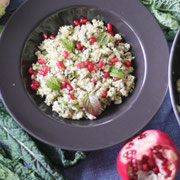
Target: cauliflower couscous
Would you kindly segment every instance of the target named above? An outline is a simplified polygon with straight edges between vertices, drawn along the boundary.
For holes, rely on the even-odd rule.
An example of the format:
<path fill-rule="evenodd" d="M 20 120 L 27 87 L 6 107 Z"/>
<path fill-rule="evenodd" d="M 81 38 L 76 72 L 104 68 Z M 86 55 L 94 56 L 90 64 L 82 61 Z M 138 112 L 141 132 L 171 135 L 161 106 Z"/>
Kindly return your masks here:
<path fill-rule="evenodd" d="M 136 77 L 131 74 L 134 70 L 131 63 L 134 58 L 130 51 L 130 44 L 122 42 L 122 38 L 120 34 L 114 34 L 112 25 L 110 24 L 104 25 L 103 21 L 94 19 L 90 22 L 83 18 L 80 21 L 76 20 L 74 22 L 75 26 L 70 25 L 60 27 L 58 34 L 55 36 L 42 33 L 44 39 L 38 48 L 39 50 L 35 53 L 38 60 L 29 69 L 32 81 L 31 88 L 36 91 L 37 95 L 39 95 L 43 98 L 45 98 L 45 102 L 48 106 L 52 106 L 52 110 L 58 113 L 62 118 L 80 119 L 84 117 L 92 120 L 102 113 L 105 108 L 113 102 L 116 104 L 122 104 L 122 97 L 127 97 L 133 90 L 135 86 L 134 81 Z"/>

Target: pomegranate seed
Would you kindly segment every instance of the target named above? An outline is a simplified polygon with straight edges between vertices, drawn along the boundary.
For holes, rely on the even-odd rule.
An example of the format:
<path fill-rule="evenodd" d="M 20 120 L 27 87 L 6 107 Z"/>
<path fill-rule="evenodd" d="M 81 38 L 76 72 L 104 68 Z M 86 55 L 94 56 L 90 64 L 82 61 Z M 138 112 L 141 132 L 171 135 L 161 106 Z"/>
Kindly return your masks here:
<path fill-rule="evenodd" d="M 74 25 L 76 26 L 80 25 L 80 22 L 78 20 L 74 20 Z"/>
<path fill-rule="evenodd" d="M 155 162 L 154 159 L 150 158 L 149 160 L 148 158 L 148 163 L 150 167 L 154 167 L 155 166 Z"/>
<path fill-rule="evenodd" d="M 40 85 L 39 82 L 38 82 L 34 80 L 33 82 L 33 86 L 34 84 L 37 88 L 41 86 Z"/>
<path fill-rule="evenodd" d="M 47 39 L 48 37 L 49 36 L 45 33 L 41 33 L 41 37 L 42 35 L 43 39 Z"/>
<path fill-rule="evenodd" d="M 69 95 L 72 100 L 76 99 L 75 98 L 74 95 L 70 93 Z"/>
<path fill-rule="evenodd" d="M 87 49 L 84 45 L 81 50 L 83 52 Z"/>
<path fill-rule="evenodd" d="M 28 70 L 29 74 L 33 74 L 33 68 L 31 66 Z"/>
<path fill-rule="evenodd" d="M 103 91 L 102 93 L 102 97 L 105 98 L 107 97 L 107 91 Z"/>
<path fill-rule="evenodd" d="M 115 43 L 117 45 L 119 45 L 120 41 L 121 40 L 116 40 Z"/>
<path fill-rule="evenodd" d="M 76 43 L 76 48 L 79 50 L 81 50 L 82 46 L 80 43 Z"/>
<path fill-rule="evenodd" d="M 138 176 L 137 175 L 133 175 L 132 180 L 137 180 L 138 178 Z"/>
<path fill-rule="evenodd" d="M 38 59 L 38 63 L 40 64 L 44 64 L 45 62 L 45 60 L 43 59 Z"/>
<path fill-rule="evenodd" d="M 172 172 L 172 171 L 167 168 L 168 169 L 165 169 L 166 174 L 166 178 L 170 176 Z"/>
<path fill-rule="evenodd" d="M 163 159 L 162 165 L 166 165 L 168 160 L 167 159 Z"/>
<path fill-rule="evenodd" d="M 41 75 L 46 76 L 46 74 L 43 70 L 39 70 L 38 73 Z"/>
<path fill-rule="evenodd" d="M 125 63 L 126 67 L 131 67 L 131 62 L 128 60 L 126 60 Z"/>
<path fill-rule="evenodd" d="M 107 30 L 108 32 L 112 32 L 112 24 L 107 24 Z"/>
<path fill-rule="evenodd" d="M 114 32 L 110 31 L 112 32 L 108 32 L 110 33 L 113 38 L 115 34 L 114 33 Z"/>
<path fill-rule="evenodd" d="M 96 38 L 95 37 L 91 37 L 89 40 L 89 41 L 92 45 L 95 41 L 96 43 Z"/>
<path fill-rule="evenodd" d="M 37 87 L 33 84 L 31 84 L 31 88 L 35 91 L 37 90 Z"/>
<path fill-rule="evenodd" d="M 112 63 L 114 63 L 118 62 L 118 58 L 113 58 L 109 61 Z"/>
<path fill-rule="evenodd" d="M 156 165 L 153 169 L 153 171 L 156 175 L 157 174 L 159 173 L 159 169 Z"/>
<path fill-rule="evenodd" d="M 136 167 L 134 167 L 133 170 L 133 172 L 138 172 L 138 168 Z"/>
<path fill-rule="evenodd" d="M 96 80 L 97 79 L 93 78 L 89 81 L 94 82 L 96 82 Z"/>
<path fill-rule="evenodd" d="M 104 77 L 107 78 L 109 77 L 109 72 L 104 72 Z"/>
<path fill-rule="evenodd" d="M 64 80 L 61 82 L 62 88 L 66 88 L 67 87 L 67 83 L 66 80 Z"/>
<path fill-rule="evenodd" d="M 99 61 L 98 66 L 99 70 L 100 69 L 104 66 L 104 62 L 103 61 Z"/>
<path fill-rule="evenodd" d="M 54 38 L 56 37 L 52 34 L 48 37 L 52 40 L 56 39 Z"/>
<path fill-rule="evenodd" d="M 33 73 L 30 78 L 32 79 L 30 80 L 35 80 L 35 75 Z"/>
<path fill-rule="evenodd" d="M 88 69 L 91 73 L 94 69 L 94 63 L 93 65 L 92 63 L 88 65 Z"/>
<path fill-rule="evenodd" d="M 114 77 L 113 76 L 113 80 L 116 81 L 120 80 L 120 78 Z"/>
<path fill-rule="evenodd" d="M 149 158 L 147 155 L 143 155 L 142 160 L 143 162 L 147 162 Z"/>
<path fill-rule="evenodd" d="M 46 74 L 48 72 L 49 68 L 47 65 L 44 65 L 43 68 L 44 73 Z"/>
<path fill-rule="evenodd" d="M 156 155 L 159 159 L 163 160 L 165 158 L 163 156 L 159 151 Z"/>
<path fill-rule="evenodd" d="M 66 58 L 68 58 L 69 55 L 67 51 L 63 51 L 63 56 Z"/>
<path fill-rule="evenodd" d="M 81 18 L 80 21 L 81 24 L 85 24 L 87 21 L 87 19 L 85 18 Z"/>
<path fill-rule="evenodd" d="M 62 62 L 60 61 L 59 61 L 56 63 L 59 69 L 64 69 L 64 66 Z"/>
<path fill-rule="evenodd" d="M 142 170 L 147 171 L 149 170 L 148 164 L 146 163 L 145 162 L 142 166 Z"/>
<path fill-rule="evenodd" d="M 82 66 L 81 63 L 78 63 L 77 66 L 78 69 L 81 69 Z"/>
<path fill-rule="evenodd" d="M 91 62 L 88 60 L 87 60 L 83 63 L 84 67 L 88 67 L 88 66 Z"/>
<path fill-rule="evenodd" d="M 73 91 L 73 87 L 69 84 L 67 84 L 67 88 L 69 91 Z"/>

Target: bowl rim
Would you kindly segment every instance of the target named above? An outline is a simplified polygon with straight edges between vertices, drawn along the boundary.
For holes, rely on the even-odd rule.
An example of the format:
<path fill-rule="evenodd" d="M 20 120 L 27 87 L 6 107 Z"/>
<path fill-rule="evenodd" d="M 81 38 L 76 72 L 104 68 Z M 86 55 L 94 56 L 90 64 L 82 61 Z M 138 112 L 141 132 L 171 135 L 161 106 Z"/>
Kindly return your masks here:
<path fill-rule="evenodd" d="M 43 114 L 39 112 L 38 108 L 33 108 L 33 112 L 37 114 L 39 119 L 46 119 L 46 124 L 43 125 L 47 127 L 52 124 L 55 132 L 61 131 L 57 139 L 53 139 L 51 129 L 40 128 L 38 123 L 36 127 L 32 127 L 31 121 L 27 121 L 27 115 L 31 115 L 31 113 L 23 107 L 23 103 L 16 107 L 17 104 L 7 95 L 6 87 L 12 87 L 10 83 L 12 79 L 7 79 L 8 83 L 2 83 L 6 86 L 0 86 L 0 91 L 3 98 L 3 102 L 11 115 L 16 121 L 20 125 L 30 134 L 42 141 L 51 145 L 71 150 L 81 150 L 85 151 L 102 149 L 119 143 L 129 138 L 140 130 L 150 121 L 157 111 L 162 103 L 167 91 L 167 79 L 165 70 L 168 70 L 168 59 L 169 53 L 167 43 L 158 24 L 147 9 L 138 1 L 125 0 L 121 0 L 121 5 L 119 9 L 115 8 L 120 4 L 116 0 L 112 0 L 113 2 L 98 0 L 96 2 L 87 0 L 82 1 L 80 0 L 68 0 L 70 1 L 62 0 L 60 5 L 53 8 L 58 9 L 66 8 L 66 7 L 79 5 L 86 6 L 90 5 L 107 10 L 110 10 L 118 14 L 122 6 L 126 9 L 127 14 L 123 14 L 125 20 L 128 13 L 135 13 L 131 20 L 138 15 L 139 19 L 136 23 L 141 24 L 146 24 L 145 29 L 149 30 L 150 27 L 154 27 L 147 36 L 143 28 L 139 30 L 134 27 L 135 34 L 138 33 L 138 38 L 141 34 L 145 39 L 140 38 L 141 45 L 145 43 L 145 47 L 142 47 L 143 51 L 147 53 L 149 58 L 150 59 L 156 58 L 151 50 L 155 47 L 149 45 L 148 36 L 155 40 L 158 38 L 158 42 L 156 45 L 155 41 L 151 43 L 163 53 L 158 53 L 157 49 L 155 49 L 157 57 L 166 63 L 161 64 L 160 60 L 156 63 L 165 71 L 161 72 L 164 73 L 163 77 L 157 76 L 159 73 L 157 68 L 156 73 L 151 75 L 147 73 L 149 81 L 153 83 L 159 80 L 159 82 L 154 84 L 161 87 L 155 87 L 151 90 L 145 81 L 145 88 L 152 97 L 148 99 L 148 104 L 146 104 L 147 97 L 147 93 L 143 92 L 139 98 L 136 109 L 134 106 L 130 108 L 133 113 L 134 117 L 141 119 L 141 123 L 137 120 L 138 125 L 128 126 L 131 124 L 129 114 L 125 113 L 127 117 L 123 116 L 126 120 L 123 128 L 128 127 L 129 130 L 120 136 L 118 127 L 120 127 L 120 121 L 112 121 L 101 126 L 93 127 L 71 127 L 63 124 L 57 128 L 51 119 L 46 118 Z M 41 1 L 45 4 L 51 1 L 49 0 L 32 0 L 24 2 L 21 6 L 10 19 L 6 25 L 0 42 L 0 46 L 3 47 L 3 43 L 6 39 L 8 34 L 11 32 L 10 28 L 17 19 L 18 16 L 22 16 L 22 13 L 26 10 L 28 6 L 34 7 L 40 5 Z M 146 107 L 148 111 L 146 113 L 141 111 L 141 107 Z M 13 86 L 13 89 L 18 97 L 17 87 Z M 66 133 L 66 139 L 59 137 L 61 135 L 65 135 L 62 133 Z M 104 2 L 103 6 L 99 6 L 98 2 Z M 6 55 L 1 48 L 3 58 Z M 4 73 L 0 71 L 0 77 L 3 77 Z M 88 136 L 89 142 L 83 140 Z M 22 107 L 24 113 L 19 112 Z M 78 133 L 79 137 L 72 136 Z M 147 20 L 152 22 L 148 25 Z M 75 138 L 76 143 L 71 141 Z M 154 91 L 158 93 L 153 96 Z M 134 110 L 138 109 L 139 114 Z M 56 11 L 51 10 L 51 14 Z M 41 21 L 46 16 L 42 16 Z M 33 105 L 30 101 L 29 106 Z M 111 129 L 114 134 L 109 132 Z M 29 102 L 29 98 L 26 93 L 27 98 Z M 58 2 L 58 0 L 54 0 L 54 2 Z M 157 77 L 156 81 L 153 80 Z M 66 132 L 72 132 L 69 134 Z M 83 137 L 84 133 L 86 137 Z M 155 68 L 152 64 L 150 65 Z M 43 13 L 43 11 L 38 13 Z M 116 127 L 116 130 L 113 128 Z M 69 144 L 69 142 L 73 143 Z"/>
<path fill-rule="evenodd" d="M 178 111 L 175 99 L 175 96 L 173 90 L 173 66 L 174 62 L 173 62 L 175 54 L 176 49 L 176 45 L 179 39 L 180 35 L 180 30 L 179 28 L 178 32 L 177 32 L 172 45 L 169 59 L 169 63 L 168 76 L 169 87 L 170 97 L 172 104 L 173 110 L 175 114 L 177 120 L 180 126 L 180 115 Z"/>

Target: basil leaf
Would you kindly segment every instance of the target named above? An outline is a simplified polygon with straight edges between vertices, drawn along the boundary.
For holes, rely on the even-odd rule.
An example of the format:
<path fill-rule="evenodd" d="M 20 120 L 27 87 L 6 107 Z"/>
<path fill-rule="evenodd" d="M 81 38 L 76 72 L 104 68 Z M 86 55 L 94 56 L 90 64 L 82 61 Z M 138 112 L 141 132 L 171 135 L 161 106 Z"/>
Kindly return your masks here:
<path fill-rule="evenodd" d="M 124 75 L 121 69 L 120 69 L 113 67 L 112 66 L 110 73 L 110 75 L 111 77 L 122 78 L 124 77 Z"/>
<path fill-rule="evenodd" d="M 61 86 L 60 82 L 61 84 L 61 82 L 58 78 L 54 77 L 53 77 L 49 79 L 46 84 L 47 84 L 47 86 L 53 90 L 59 90 Z"/>
<path fill-rule="evenodd" d="M 98 98 L 96 95 L 90 94 L 91 95 L 87 95 L 83 98 L 82 102 L 83 106 L 88 113 L 94 116 L 98 116 L 99 115 L 101 110 L 101 106 Z"/>
<path fill-rule="evenodd" d="M 60 42 L 66 49 L 68 52 L 72 52 L 75 48 L 75 44 L 73 40 L 71 40 L 61 39 Z"/>
<path fill-rule="evenodd" d="M 101 45 L 105 45 L 109 43 L 111 36 L 109 33 L 101 33 L 97 40 L 97 42 L 101 44 Z"/>
<path fill-rule="evenodd" d="M 0 103 L 0 134 L 2 138 L 3 136 L 3 141 L 11 150 L 11 154 L 13 159 L 16 160 L 24 160 L 34 172 L 35 172 L 42 178 L 40 179 L 53 180 L 64 180 L 64 178 L 62 174 L 53 167 L 51 166 L 49 161 L 39 150 L 35 143 L 27 133 L 18 125 L 16 123 L 10 116 L 2 105 Z"/>

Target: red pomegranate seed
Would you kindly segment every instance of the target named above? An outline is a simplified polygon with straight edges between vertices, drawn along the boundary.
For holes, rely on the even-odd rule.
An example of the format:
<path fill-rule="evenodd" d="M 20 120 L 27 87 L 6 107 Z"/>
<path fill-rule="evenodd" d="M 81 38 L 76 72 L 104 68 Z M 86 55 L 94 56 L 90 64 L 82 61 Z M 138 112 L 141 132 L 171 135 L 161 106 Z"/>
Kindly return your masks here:
<path fill-rule="evenodd" d="M 167 159 L 163 159 L 162 165 L 166 165 L 168 160 Z"/>
<path fill-rule="evenodd" d="M 107 78 L 109 77 L 109 72 L 104 72 L 104 77 Z"/>
<path fill-rule="evenodd" d="M 31 88 L 35 91 L 37 90 L 37 87 L 33 84 L 31 84 Z"/>
<path fill-rule="evenodd" d="M 70 93 L 69 95 L 72 100 L 76 99 L 75 98 L 74 95 Z"/>
<path fill-rule="evenodd" d="M 149 161 L 148 162 L 149 166 L 154 167 L 155 165 L 155 160 L 151 158 L 147 160 Z"/>
<path fill-rule="evenodd" d="M 78 69 L 81 69 L 82 65 L 81 63 L 78 63 L 77 66 Z"/>
<path fill-rule="evenodd" d="M 115 34 L 114 33 L 114 32 L 110 31 L 112 32 L 108 32 L 110 33 L 113 38 Z"/>
<path fill-rule="evenodd" d="M 120 80 L 120 78 L 114 77 L 113 76 L 113 80 L 116 81 Z"/>
<path fill-rule="evenodd" d="M 64 80 L 61 82 L 62 88 L 66 88 L 67 87 L 67 83 L 66 80 Z"/>
<path fill-rule="evenodd" d="M 119 45 L 120 41 L 121 40 L 116 40 L 115 43 L 117 45 Z"/>
<path fill-rule="evenodd" d="M 48 37 L 49 36 L 45 33 L 41 33 L 41 37 L 42 35 L 43 39 L 47 39 Z"/>
<path fill-rule="evenodd" d="M 102 93 L 102 97 L 105 98 L 107 97 L 107 91 L 103 91 Z"/>
<path fill-rule="evenodd" d="M 149 158 L 147 155 L 143 155 L 142 160 L 143 162 L 147 162 Z"/>
<path fill-rule="evenodd" d="M 149 170 L 148 164 L 146 163 L 145 162 L 142 166 L 142 170 L 147 171 Z"/>
<path fill-rule="evenodd" d="M 126 60 L 125 63 L 126 67 L 131 67 L 131 62 L 128 60 Z"/>
<path fill-rule="evenodd" d="M 112 63 L 114 63 L 118 62 L 118 58 L 113 58 L 109 61 Z"/>
<path fill-rule="evenodd" d="M 112 32 L 112 24 L 107 24 L 107 30 L 108 32 Z"/>
<path fill-rule="evenodd" d="M 104 66 L 104 62 L 103 61 L 99 61 L 98 66 L 99 70 L 100 69 Z"/>
<path fill-rule="evenodd" d="M 88 69 L 91 73 L 94 69 L 94 63 L 93 65 L 92 63 L 88 65 Z"/>
<path fill-rule="evenodd" d="M 81 50 L 82 46 L 80 43 L 76 43 L 76 48 L 79 50 Z"/>
<path fill-rule="evenodd" d="M 30 78 L 32 79 L 30 80 L 35 80 L 35 75 L 33 73 Z"/>
<path fill-rule="evenodd" d="M 44 73 L 46 74 L 48 72 L 49 68 L 47 65 L 44 65 L 43 68 Z"/>
<path fill-rule="evenodd" d="M 54 38 L 56 37 L 52 34 L 48 37 L 52 40 L 56 39 Z"/>
<path fill-rule="evenodd" d="M 59 69 L 64 69 L 64 66 L 62 62 L 60 61 L 59 61 L 56 63 Z"/>
<path fill-rule="evenodd" d="M 74 25 L 76 26 L 80 25 L 80 22 L 78 20 L 74 20 Z"/>
<path fill-rule="evenodd" d="M 69 84 L 67 84 L 67 88 L 69 91 L 73 91 L 73 87 Z"/>
<path fill-rule="evenodd" d="M 44 64 L 45 62 L 45 60 L 43 59 L 38 59 L 38 63 L 40 64 Z"/>
<path fill-rule="evenodd" d="M 96 79 L 95 78 L 91 78 L 90 82 L 91 81 L 92 82 L 96 82 Z"/>
<path fill-rule="evenodd" d="M 84 45 L 81 50 L 83 52 L 87 49 Z"/>
<path fill-rule="evenodd" d="M 89 41 L 92 45 L 95 41 L 96 43 L 96 38 L 95 37 L 91 37 L 89 40 Z"/>
<path fill-rule="evenodd" d="M 157 174 L 159 173 L 159 169 L 156 165 L 153 169 L 153 171 L 156 175 Z"/>
<path fill-rule="evenodd" d="M 66 58 L 68 58 L 69 55 L 67 51 L 63 51 L 63 56 Z"/>
<path fill-rule="evenodd" d="M 40 88 L 40 86 L 39 82 L 38 82 L 34 80 L 32 83 L 38 88 L 39 86 Z"/>
<path fill-rule="evenodd" d="M 159 151 L 156 155 L 159 159 L 163 160 L 165 158 L 163 156 Z"/>
<path fill-rule="evenodd" d="M 88 66 L 91 62 L 88 60 L 87 60 L 83 63 L 84 67 L 88 67 Z"/>
<path fill-rule="evenodd" d="M 38 73 L 41 75 L 46 76 L 46 74 L 43 70 L 39 70 Z"/>
<path fill-rule="evenodd" d="M 33 74 L 33 68 L 31 66 L 28 70 L 29 74 Z"/>
<path fill-rule="evenodd" d="M 87 19 L 85 18 L 81 18 L 80 21 L 81 24 L 85 24 L 87 21 Z"/>

